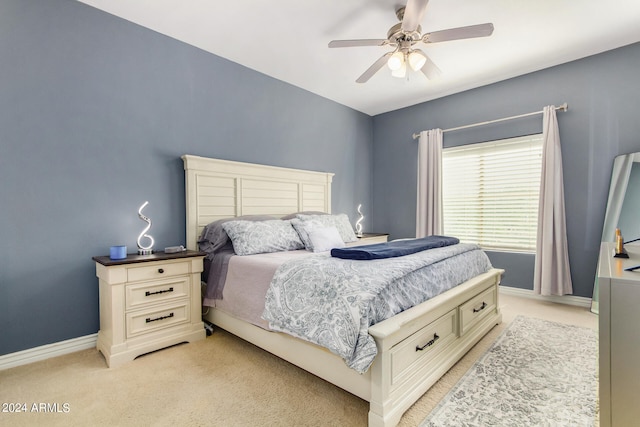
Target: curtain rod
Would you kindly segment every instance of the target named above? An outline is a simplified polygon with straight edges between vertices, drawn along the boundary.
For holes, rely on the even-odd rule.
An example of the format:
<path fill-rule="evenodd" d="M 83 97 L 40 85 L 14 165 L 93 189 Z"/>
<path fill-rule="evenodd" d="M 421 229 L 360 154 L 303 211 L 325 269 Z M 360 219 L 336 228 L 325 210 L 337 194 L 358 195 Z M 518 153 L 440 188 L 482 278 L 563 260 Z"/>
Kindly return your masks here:
<path fill-rule="evenodd" d="M 544 110 L 538 111 L 509 117 L 487 121 L 456 127 L 443 130 L 443 133 L 453 131 L 465 129 L 479 126 L 501 122 L 516 119 L 530 116 L 535 115 L 541 114 L 545 111 Z M 565 101 L 565 103 L 555 108 L 557 110 L 561 110 L 565 113 L 568 109 L 568 105 Z M 418 134 L 414 133 L 413 136 L 414 140 L 420 137 L 419 132 Z"/>

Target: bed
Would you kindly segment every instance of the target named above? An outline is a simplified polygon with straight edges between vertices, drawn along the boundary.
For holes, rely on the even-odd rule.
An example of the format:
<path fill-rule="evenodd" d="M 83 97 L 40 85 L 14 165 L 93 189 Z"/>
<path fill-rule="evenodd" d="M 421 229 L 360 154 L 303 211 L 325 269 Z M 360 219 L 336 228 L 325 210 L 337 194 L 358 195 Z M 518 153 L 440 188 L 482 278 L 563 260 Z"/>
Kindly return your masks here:
<path fill-rule="evenodd" d="M 368 334 L 373 338 L 377 352 L 371 366 L 363 373 L 348 367 L 343 359 L 325 348 L 285 333 L 270 331 L 220 306 L 204 308 L 204 318 L 215 325 L 272 353 L 369 402 L 370 406 L 368 420 L 370 426 L 392 426 L 397 424 L 405 411 L 417 400 L 474 345 L 501 320 L 498 299 L 498 287 L 503 270 L 492 268 L 424 302 L 403 311 L 368 328 Z M 276 218 L 296 212 L 318 212 L 331 213 L 331 185 L 334 174 L 213 159 L 184 154 L 186 201 L 187 248 L 197 250 L 200 234 L 207 225 L 217 220 L 255 215 L 266 215 Z M 248 262 L 250 257 L 240 257 Z"/>

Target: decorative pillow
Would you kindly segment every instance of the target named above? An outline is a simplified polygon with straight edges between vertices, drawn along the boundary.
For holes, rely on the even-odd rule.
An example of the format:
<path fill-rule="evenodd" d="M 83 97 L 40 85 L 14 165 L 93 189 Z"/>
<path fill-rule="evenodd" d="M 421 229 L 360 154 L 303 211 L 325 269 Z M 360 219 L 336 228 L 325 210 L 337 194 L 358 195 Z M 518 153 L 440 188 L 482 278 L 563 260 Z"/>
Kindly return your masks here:
<path fill-rule="evenodd" d="M 249 221 L 259 221 L 274 220 L 274 217 L 265 215 L 248 215 L 244 216 L 226 218 L 215 221 L 206 225 L 202 231 L 198 242 L 200 250 L 212 256 L 221 249 L 232 244 L 227 233 L 223 228 L 223 224 L 227 222 L 240 220 Z"/>
<path fill-rule="evenodd" d="M 304 245 L 298 234 L 293 228 L 290 221 L 275 220 L 261 221 L 255 222 L 239 220 L 226 222 L 222 226 L 227 233 L 233 244 L 234 252 L 238 255 L 246 255 L 302 249 Z"/>
<path fill-rule="evenodd" d="M 303 221 L 313 221 L 327 227 L 333 226 L 337 229 L 342 239 L 345 243 L 357 241 L 357 238 L 347 215 L 343 213 L 342 214 L 332 215 L 312 215 L 298 214 L 297 218 Z"/>
<path fill-rule="evenodd" d="M 318 226 L 311 229 L 308 235 L 311 243 L 311 247 L 306 247 L 314 252 L 321 252 L 330 250 L 334 248 L 343 248 L 345 245 L 336 227 L 328 227 Z"/>

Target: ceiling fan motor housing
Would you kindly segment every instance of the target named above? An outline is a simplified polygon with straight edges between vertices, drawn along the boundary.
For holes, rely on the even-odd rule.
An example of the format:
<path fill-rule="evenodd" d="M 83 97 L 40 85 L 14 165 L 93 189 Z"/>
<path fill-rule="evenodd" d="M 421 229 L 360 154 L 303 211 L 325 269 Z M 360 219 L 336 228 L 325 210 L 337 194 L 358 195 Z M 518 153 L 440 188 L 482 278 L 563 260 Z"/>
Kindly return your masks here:
<path fill-rule="evenodd" d="M 402 23 L 398 23 L 390 28 L 387 34 L 387 37 L 391 45 L 392 44 L 400 44 L 401 41 L 405 40 L 409 41 L 413 44 L 421 40 L 421 26 L 418 26 L 415 30 L 410 33 L 408 33 L 402 30 Z"/>

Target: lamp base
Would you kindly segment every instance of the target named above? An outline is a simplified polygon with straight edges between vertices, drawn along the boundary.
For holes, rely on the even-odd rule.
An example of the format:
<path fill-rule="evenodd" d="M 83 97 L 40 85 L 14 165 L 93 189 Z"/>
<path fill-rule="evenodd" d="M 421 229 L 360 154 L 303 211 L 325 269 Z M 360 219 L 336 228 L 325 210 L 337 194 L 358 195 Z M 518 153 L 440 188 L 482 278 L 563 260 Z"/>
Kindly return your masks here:
<path fill-rule="evenodd" d="M 151 249 L 138 249 L 138 255 L 149 255 L 153 253 L 153 250 Z"/>

